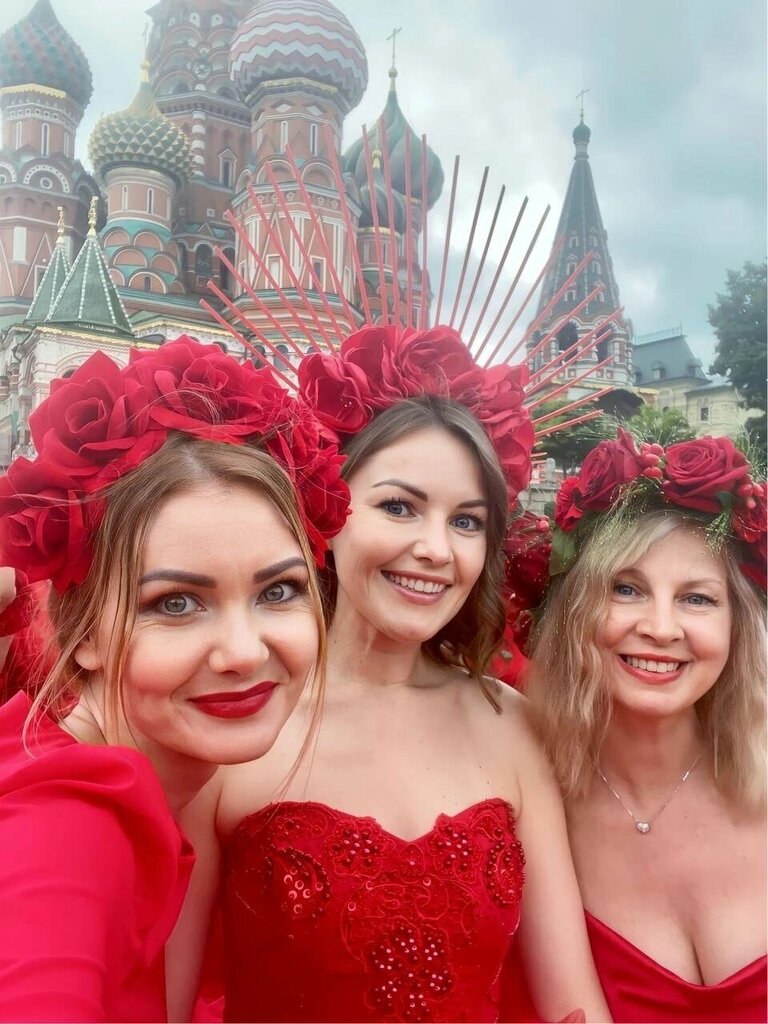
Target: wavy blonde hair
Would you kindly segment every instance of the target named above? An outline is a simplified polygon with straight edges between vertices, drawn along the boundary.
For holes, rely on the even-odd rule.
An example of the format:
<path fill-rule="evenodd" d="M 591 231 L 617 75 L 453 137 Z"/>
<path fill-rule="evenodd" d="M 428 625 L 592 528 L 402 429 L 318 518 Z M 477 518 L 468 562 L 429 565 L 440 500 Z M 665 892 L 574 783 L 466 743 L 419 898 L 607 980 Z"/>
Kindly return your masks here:
<path fill-rule="evenodd" d="M 317 670 L 313 678 L 315 713 L 323 696 L 326 632 L 323 603 L 309 543 L 301 520 L 292 483 L 281 467 L 268 455 L 254 447 L 205 441 L 174 433 L 157 453 L 98 496 L 106 501 L 106 510 L 96 537 L 93 560 L 86 581 L 60 595 L 52 590 L 48 605 L 57 653 L 55 663 L 38 690 L 25 726 L 25 739 L 32 723 L 41 712 L 61 720 L 89 684 L 91 675 L 77 663 L 76 652 L 100 624 L 108 595 L 117 595 L 116 615 L 110 625 L 108 658 L 104 673 L 107 683 L 105 701 L 105 738 L 109 744 L 117 740 L 126 659 L 135 624 L 142 560 L 147 533 L 161 506 L 171 498 L 199 486 L 214 484 L 243 486 L 266 498 L 299 545 L 309 570 L 309 592 L 315 613 L 319 639 Z"/>
<path fill-rule="evenodd" d="M 620 513 L 612 520 L 603 517 L 584 544 L 573 566 L 552 584 L 534 632 L 528 693 L 537 711 L 542 736 L 565 797 L 586 795 L 594 780 L 600 748 L 609 726 L 612 712 L 608 656 L 599 645 L 599 637 L 606 621 L 613 583 L 618 572 L 630 566 L 654 544 L 680 528 L 704 537 L 706 521 L 684 510 L 668 509 L 649 511 L 638 517 Z M 748 808 L 760 805 L 765 798 L 766 730 L 765 682 L 766 678 L 766 630 L 764 597 L 740 572 L 738 544 L 729 538 L 712 550 L 725 571 L 732 616 L 729 658 L 717 682 L 695 705 L 703 737 L 713 761 L 716 786 L 728 798 Z"/>

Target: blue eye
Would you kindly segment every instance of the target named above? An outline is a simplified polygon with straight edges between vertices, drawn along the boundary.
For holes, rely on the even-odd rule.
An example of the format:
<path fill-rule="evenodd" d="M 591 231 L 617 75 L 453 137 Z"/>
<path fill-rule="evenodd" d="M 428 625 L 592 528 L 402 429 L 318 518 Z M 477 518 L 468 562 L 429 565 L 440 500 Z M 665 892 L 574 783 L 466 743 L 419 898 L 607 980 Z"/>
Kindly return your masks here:
<path fill-rule="evenodd" d="M 461 531 L 468 532 L 477 532 L 483 530 L 485 526 L 484 520 L 477 516 L 466 514 L 462 514 L 453 518 L 451 522 L 454 527 Z"/>
<path fill-rule="evenodd" d="M 684 600 L 693 606 L 699 607 L 706 605 L 716 605 L 717 603 L 714 599 L 707 595 L 699 593 L 693 593 L 686 596 Z"/>
<path fill-rule="evenodd" d="M 636 595 L 637 591 L 635 587 L 627 583 L 621 582 L 617 582 L 613 584 L 613 593 L 618 596 L 629 597 Z"/>
<path fill-rule="evenodd" d="M 377 506 L 385 511 L 390 515 L 397 518 L 403 518 L 414 513 L 411 504 L 403 499 L 391 498 L 382 502 Z"/>

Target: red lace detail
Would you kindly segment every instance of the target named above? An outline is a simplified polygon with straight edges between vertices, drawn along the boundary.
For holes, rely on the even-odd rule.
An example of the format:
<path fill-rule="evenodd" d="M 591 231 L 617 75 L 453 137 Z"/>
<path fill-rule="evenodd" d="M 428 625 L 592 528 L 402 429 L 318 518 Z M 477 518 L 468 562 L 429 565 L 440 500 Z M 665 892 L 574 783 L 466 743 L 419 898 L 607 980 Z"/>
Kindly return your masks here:
<path fill-rule="evenodd" d="M 495 1021 L 498 1017 L 498 976 L 519 916 L 525 862 L 508 803 L 491 798 L 452 816 L 441 815 L 427 834 L 409 843 L 387 832 L 372 818 L 358 817 L 313 802 L 275 804 L 244 820 L 229 841 L 225 885 L 225 930 L 227 977 L 226 1021 Z"/>

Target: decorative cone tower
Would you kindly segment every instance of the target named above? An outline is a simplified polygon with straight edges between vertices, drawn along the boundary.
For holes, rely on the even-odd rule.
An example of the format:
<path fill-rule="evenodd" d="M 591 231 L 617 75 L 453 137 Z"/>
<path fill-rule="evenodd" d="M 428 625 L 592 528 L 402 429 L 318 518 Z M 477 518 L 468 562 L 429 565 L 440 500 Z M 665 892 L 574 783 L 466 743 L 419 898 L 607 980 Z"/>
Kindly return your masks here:
<path fill-rule="evenodd" d="M 555 238 L 563 243 L 544 279 L 537 314 L 538 319 L 587 254 L 594 254 L 578 278 L 563 294 L 538 325 L 528 344 L 529 352 L 560 321 L 567 318 L 550 343 L 549 350 L 536 356 L 534 369 L 560 352 L 566 351 L 587 334 L 612 311 L 619 308 L 619 294 L 598 202 L 588 154 L 591 131 L 585 123 L 582 110 L 580 121 L 572 133 L 575 150 L 574 162 Z M 596 389 L 611 385 L 618 387 L 632 385 L 631 357 L 632 323 L 620 314 L 611 323 L 612 331 L 605 335 L 596 349 L 571 365 L 566 372 L 573 379 L 612 355 L 612 364 L 595 371 L 594 376 L 587 376 L 579 385 L 580 389 Z M 602 293 L 578 312 L 573 312 L 598 284 L 602 286 Z M 556 380 L 552 386 L 562 384 L 565 380 Z"/>

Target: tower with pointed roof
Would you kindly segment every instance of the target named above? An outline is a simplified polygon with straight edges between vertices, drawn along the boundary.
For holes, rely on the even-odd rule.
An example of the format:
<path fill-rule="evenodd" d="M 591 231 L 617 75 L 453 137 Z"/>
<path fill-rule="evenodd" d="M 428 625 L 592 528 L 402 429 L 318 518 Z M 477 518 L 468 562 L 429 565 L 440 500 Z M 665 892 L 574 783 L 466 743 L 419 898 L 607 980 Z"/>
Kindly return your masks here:
<path fill-rule="evenodd" d="M 528 344 L 530 350 L 557 325 L 562 324 L 550 342 L 550 352 L 541 351 L 536 358 L 537 365 L 569 349 L 619 306 L 619 294 L 588 155 L 591 132 L 585 121 L 582 107 L 580 120 L 572 135 L 575 149 L 574 162 L 556 233 L 556 246 L 551 265 L 544 278 L 536 318 L 537 325 Z M 598 389 L 610 385 L 617 387 L 632 385 L 632 324 L 625 316 L 617 315 L 611 322 L 611 329 L 592 352 L 569 366 L 564 379 L 552 383 L 558 386 L 594 367 L 595 371 L 581 382 L 580 388 Z M 587 254 L 591 257 L 576 281 L 563 288 Z M 598 285 L 602 291 L 578 312 L 578 307 Z M 610 356 L 613 362 L 602 368 L 596 366 Z M 551 301 L 562 291 L 554 305 Z"/>
<path fill-rule="evenodd" d="M 74 255 L 85 237 L 90 199 L 98 192 L 95 182 L 75 158 L 75 133 L 92 93 L 91 73 L 84 53 L 58 22 L 49 0 L 38 0 L 26 16 L 0 36 L 0 112 L 2 116 L 2 147 L 0 151 L 0 314 L 26 313 L 57 245 L 57 206 L 63 206 L 69 228 L 64 243 Z"/>

